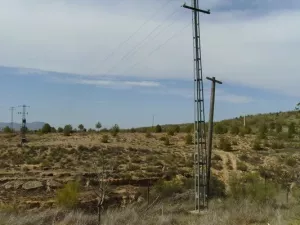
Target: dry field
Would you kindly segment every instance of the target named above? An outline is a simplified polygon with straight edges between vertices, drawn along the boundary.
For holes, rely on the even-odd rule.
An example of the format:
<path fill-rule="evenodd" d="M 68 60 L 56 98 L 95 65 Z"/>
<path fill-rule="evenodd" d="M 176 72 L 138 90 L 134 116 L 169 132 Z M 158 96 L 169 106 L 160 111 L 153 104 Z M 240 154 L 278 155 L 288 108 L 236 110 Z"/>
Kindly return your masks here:
<path fill-rule="evenodd" d="M 148 184 L 152 185 L 159 179 L 167 180 L 177 175 L 188 178 L 192 176 L 192 160 L 193 146 L 185 143 L 186 133 L 179 133 L 169 137 L 169 146 L 161 139 L 168 135 L 163 133 L 147 135 L 143 133 L 119 133 L 116 138 L 109 134 L 97 133 L 75 133 L 70 136 L 63 136 L 63 134 L 28 134 L 29 142 L 22 148 L 19 144 L 19 136 L 11 134 L 0 134 L 0 204 L 26 209 L 47 209 L 56 207 L 55 192 L 70 180 L 80 180 L 80 201 L 79 208 L 94 208 L 96 201 L 96 197 L 93 190 L 97 183 L 97 169 L 105 165 L 109 174 L 108 180 L 111 185 L 111 191 L 106 200 L 106 205 L 124 205 L 142 200 L 143 193 Z M 228 183 L 232 174 L 241 174 L 253 171 L 266 171 L 272 176 L 287 182 L 293 181 L 294 175 L 298 173 L 300 155 L 297 150 L 288 148 L 280 149 L 272 149 L 272 136 L 262 144 L 263 150 L 253 150 L 254 135 L 246 135 L 242 137 L 235 135 L 225 134 L 223 135 L 215 135 L 212 166 L 214 175 L 226 184 L 226 191 L 230 192 Z M 220 148 L 220 137 L 230 142 L 231 149 L 225 151 Z M 108 143 L 102 143 L 103 135 L 109 135 Z M 287 142 L 285 146 L 290 146 Z"/>

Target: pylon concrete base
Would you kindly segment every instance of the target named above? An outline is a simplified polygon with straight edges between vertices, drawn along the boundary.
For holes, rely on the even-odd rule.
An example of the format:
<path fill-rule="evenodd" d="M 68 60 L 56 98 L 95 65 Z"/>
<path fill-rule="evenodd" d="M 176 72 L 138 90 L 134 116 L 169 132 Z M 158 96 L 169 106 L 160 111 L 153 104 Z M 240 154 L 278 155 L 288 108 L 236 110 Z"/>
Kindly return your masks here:
<path fill-rule="evenodd" d="M 192 210 L 188 212 L 195 215 L 204 215 L 208 213 L 207 209 L 202 210 L 198 211 L 200 210 Z"/>

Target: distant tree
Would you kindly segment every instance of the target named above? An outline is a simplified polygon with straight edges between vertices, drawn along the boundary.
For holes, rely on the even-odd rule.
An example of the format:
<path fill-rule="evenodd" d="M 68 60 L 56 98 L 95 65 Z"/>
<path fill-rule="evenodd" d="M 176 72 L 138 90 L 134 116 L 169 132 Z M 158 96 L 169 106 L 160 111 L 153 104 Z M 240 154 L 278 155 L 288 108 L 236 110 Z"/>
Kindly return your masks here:
<path fill-rule="evenodd" d="M 61 133 L 65 130 L 61 127 L 60 127 L 56 130 L 60 133 Z"/>
<path fill-rule="evenodd" d="M 227 127 L 221 123 L 216 123 L 214 127 L 214 132 L 217 134 L 223 134 L 227 133 Z"/>
<path fill-rule="evenodd" d="M 239 134 L 239 130 L 240 131 L 238 126 L 237 125 L 233 125 L 231 128 L 230 133 L 231 131 L 231 134 L 235 135 Z"/>
<path fill-rule="evenodd" d="M 297 104 L 295 108 L 295 110 L 300 110 L 300 102 L 298 103 Z"/>
<path fill-rule="evenodd" d="M 188 124 L 184 129 L 185 132 L 187 133 L 191 133 L 192 132 L 194 128 L 194 124 Z"/>
<path fill-rule="evenodd" d="M 276 126 L 275 122 L 271 122 L 269 125 L 270 130 L 274 130 L 276 127 Z"/>
<path fill-rule="evenodd" d="M 82 131 L 83 131 L 84 127 L 83 123 L 82 125 L 81 123 L 78 127 L 79 130 Z"/>
<path fill-rule="evenodd" d="M 97 122 L 97 124 L 95 126 L 96 129 L 98 129 L 98 131 L 102 128 L 102 124 L 99 122 Z"/>
<path fill-rule="evenodd" d="M 3 132 L 7 133 L 11 133 L 12 131 L 10 127 L 7 126 L 3 128 Z"/>
<path fill-rule="evenodd" d="M 119 134 L 120 129 L 118 125 L 119 124 L 116 124 L 111 128 L 111 132 L 113 136 L 117 136 L 118 132 Z"/>
<path fill-rule="evenodd" d="M 136 131 L 136 129 L 135 128 L 131 128 L 130 131 L 131 133 L 135 133 Z"/>
<path fill-rule="evenodd" d="M 67 125 L 65 126 L 63 131 L 65 136 L 69 136 L 71 133 L 73 129 L 71 125 Z"/>
<path fill-rule="evenodd" d="M 46 123 L 47 124 L 43 124 L 45 125 L 43 126 L 41 131 L 43 132 L 41 133 L 48 134 L 46 133 L 51 133 L 51 128 L 50 124 Z"/>
<path fill-rule="evenodd" d="M 173 136 L 175 133 L 173 128 L 169 128 L 167 132 L 169 134 L 167 135 Z"/>
<path fill-rule="evenodd" d="M 180 127 L 181 126 L 177 125 L 174 127 L 174 131 L 177 133 L 181 132 L 180 131 Z"/>
<path fill-rule="evenodd" d="M 155 129 L 156 134 L 157 133 L 161 133 L 162 131 L 162 127 L 158 124 Z"/>
<path fill-rule="evenodd" d="M 56 128 L 55 127 L 51 127 L 51 133 L 56 133 Z"/>
<path fill-rule="evenodd" d="M 260 125 L 259 128 L 258 137 L 261 139 L 265 139 L 266 137 L 266 135 L 268 131 L 268 126 L 264 123 Z"/>

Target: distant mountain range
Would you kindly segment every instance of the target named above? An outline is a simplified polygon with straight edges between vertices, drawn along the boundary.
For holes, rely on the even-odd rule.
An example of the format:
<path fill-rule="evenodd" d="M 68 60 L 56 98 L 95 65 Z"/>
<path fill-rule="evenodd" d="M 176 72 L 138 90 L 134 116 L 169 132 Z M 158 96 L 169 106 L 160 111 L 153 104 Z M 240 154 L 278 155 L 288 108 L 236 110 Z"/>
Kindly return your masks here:
<path fill-rule="evenodd" d="M 29 130 L 36 130 L 41 129 L 44 125 L 46 123 L 42 122 L 31 122 L 33 123 L 28 123 L 26 124 Z M 0 130 L 1 130 L 5 127 L 7 127 L 5 126 L 11 127 L 11 123 L 8 123 L 0 122 Z M 14 129 L 18 131 L 19 129 L 20 131 L 21 124 L 19 123 L 14 123 L 13 126 Z"/>

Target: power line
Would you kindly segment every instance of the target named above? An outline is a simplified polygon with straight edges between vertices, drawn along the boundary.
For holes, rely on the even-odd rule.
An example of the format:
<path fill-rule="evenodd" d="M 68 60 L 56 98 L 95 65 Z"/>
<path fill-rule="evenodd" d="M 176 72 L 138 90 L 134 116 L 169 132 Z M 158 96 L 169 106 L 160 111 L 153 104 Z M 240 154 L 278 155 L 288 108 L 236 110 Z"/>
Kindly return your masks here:
<path fill-rule="evenodd" d="M 102 62 L 106 62 L 109 58 L 115 54 L 117 50 L 118 50 L 126 43 L 135 35 L 149 22 L 159 13 L 163 10 L 165 6 L 169 4 L 172 0 L 168 0 L 160 6 L 161 10 L 159 10 L 152 14 L 139 28 L 126 39 L 117 46 L 111 53 L 107 55 L 103 61 L 102 59 Z"/>
<path fill-rule="evenodd" d="M 141 60 L 125 70 L 122 74 L 124 74 L 138 65 L 142 62 L 147 58 L 149 57 L 155 52 L 161 48 L 174 38 L 180 33 L 184 31 L 184 30 L 190 26 L 192 25 L 190 24 L 188 24 L 186 25 L 179 30 L 179 31 L 175 33 L 169 38 L 164 42 L 163 43 L 159 45 L 154 49 L 147 55 Z"/>
<path fill-rule="evenodd" d="M 118 66 L 120 62 L 126 59 L 133 53 L 133 55 L 137 52 L 138 48 L 142 46 L 145 41 L 153 34 L 158 28 L 162 26 L 163 22 L 162 22 L 158 25 L 143 39 L 121 58 L 115 65 L 105 72 L 105 74 L 107 74 L 113 70 Z M 165 20 L 179 12 L 180 8 L 175 10 L 164 19 Z M 168 27 L 175 23 L 175 21 L 173 21 L 166 27 Z M 160 34 L 163 32 L 161 31 L 165 31 L 165 30 L 161 30 L 158 34 Z M 154 36 L 157 37 L 158 35 Z"/>
<path fill-rule="evenodd" d="M 14 116 L 13 118 L 14 114 L 14 109 L 15 111 L 16 107 L 10 107 L 9 109 L 11 112 L 11 131 L 13 132 L 14 131 L 13 124 L 13 120 Z"/>

